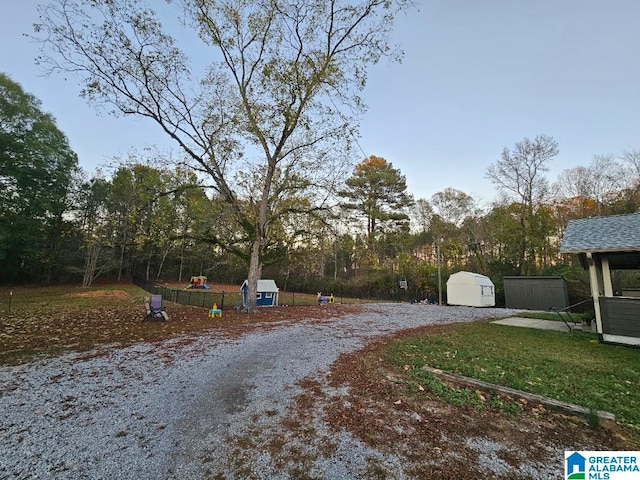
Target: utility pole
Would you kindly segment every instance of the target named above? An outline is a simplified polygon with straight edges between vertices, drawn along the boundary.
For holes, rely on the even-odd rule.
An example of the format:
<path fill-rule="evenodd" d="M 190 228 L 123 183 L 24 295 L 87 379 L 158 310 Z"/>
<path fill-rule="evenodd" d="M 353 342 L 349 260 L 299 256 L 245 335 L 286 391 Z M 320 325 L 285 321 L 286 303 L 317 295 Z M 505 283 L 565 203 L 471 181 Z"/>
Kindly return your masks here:
<path fill-rule="evenodd" d="M 439 238 L 436 244 L 437 256 L 438 283 L 438 292 L 439 300 L 438 305 L 442 307 L 442 296 L 441 275 L 441 259 L 440 248 L 441 242 L 442 244 L 444 240 L 443 238 Z"/>

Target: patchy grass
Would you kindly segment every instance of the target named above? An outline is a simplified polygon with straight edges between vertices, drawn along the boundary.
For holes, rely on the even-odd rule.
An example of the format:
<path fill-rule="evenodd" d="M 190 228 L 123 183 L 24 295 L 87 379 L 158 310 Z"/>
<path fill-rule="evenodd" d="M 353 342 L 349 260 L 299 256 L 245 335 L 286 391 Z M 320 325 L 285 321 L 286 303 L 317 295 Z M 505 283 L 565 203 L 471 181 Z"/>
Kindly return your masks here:
<path fill-rule="evenodd" d="M 208 318 L 208 308 L 182 305 L 165 301 L 165 307 L 170 316 L 170 322 L 145 322 L 142 298 L 150 294 L 134 285 L 103 285 L 93 288 L 69 287 L 33 287 L 8 289 L 0 288 L 0 364 L 13 364 L 27 362 L 41 356 L 51 356 L 70 351 L 86 351 L 102 345 L 125 345 L 142 341 L 156 341 L 181 335 L 207 332 L 212 330 L 221 331 L 226 335 L 237 335 L 258 324 L 269 322 L 295 321 L 301 318 L 325 319 L 329 316 L 338 316 L 354 310 L 358 306 L 334 305 L 259 308 L 254 314 L 241 313 L 230 309 L 225 309 L 222 317 Z"/>
<path fill-rule="evenodd" d="M 559 453 L 565 450 L 637 450 L 640 446 L 640 430 L 626 424 L 602 423 L 598 428 L 593 419 L 551 410 L 535 401 L 528 401 L 497 392 L 470 388 L 429 375 L 416 366 L 423 364 L 444 368 L 435 358 L 444 358 L 453 369 L 472 343 L 482 343 L 492 336 L 512 341 L 514 337 L 504 336 L 485 329 L 480 325 L 438 325 L 395 334 L 390 337 L 377 339 L 358 351 L 341 355 L 331 370 L 329 380 L 332 394 L 326 401 L 325 420 L 336 434 L 346 430 L 369 446 L 398 459 L 406 475 L 412 478 L 441 478 L 474 479 L 479 477 L 497 479 L 532 478 L 532 472 L 538 472 L 535 478 L 557 478 L 562 469 Z M 382 464 L 384 478 L 398 478 L 392 466 Z M 432 350 L 422 349 L 427 343 L 440 343 Z M 486 464 L 487 459 L 494 454 L 497 464 Z M 474 362 L 482 362 L 479 356 Z"/>
<path fill-rule="evenodd" d="M 64 286 L 46 287 L 28 287 L 0 288 L 0 315 L 6 315 L 12 312 L 16 313 L 27 312 L 34 314 L 47 314 L 68 308 L 92 308 L 106 304 L 114 306 L 127 306 L 141 301 L 142 297 L 149 294 L 133 285 L 125 284 L 118 284 L 89 288 Z"/>
<path fill-rule="evenodd" d="M 386 338 L 377 339 L 358 351 L 341 355 L 332 367 L 329 379 L 332 395 L 326 400 L 325 419 L 336 434 L 346 430 L 370 447 L 396 457 L 410 478 L 445 478 L 468 479 L 481 477 L 498 479 L 531 478 L 531 471 L 537 471 L 539 478 L 556 478 L 563 468 L 557 453 L 566 450 L 638 450 L 640 446 L 640 426 L 637 421 L 640 350 L 598 344 L 591 335 L 579 333 L 550 332 L 478 322 L 470 324 L 438 325 L 398 333 Z M 575 389 L 574 396 L 564 400 L 588 406 L 588 402 L 616 414 L 620 423 L 602 422 L 592 410 L 586 417 L 553 410 L 537 402 L 483 389 L 465 387 L 453 381 L 445 381 L 420 369 L 423 364 L 538 394 L 561 397 L 553 382 L 568 383 Z M 397 478 L 393 469 L 383 465 L 382 478 Z M 497 470 L 485 462 L 493 454 L 501 467 Z M 615 384 L 628 386 L 606 398 Z M 519 375 L 524 375 L 523 383 L 508 382 Z M 545 378 L 550 371 L 555 380 Z"/>
<path fill-rule="evenodd" d="M 618 421 L 640 427 L 640 353 L 640 349 L 600 344 L 595 335 L 581 332 L 566 333 L 496 325 L 485 321 L 468 324 L 457 324 L 393 340 L 385 349 L 385 360 L 394 366 L 403 368 L 411 385 L 419 385 L 439 397 L 453 403 L 478 404 L 478 396 L 468 389 L 443 386 L 441 381 L 421 369 L 425 365 L 492 383 L 615 414 Z"/>

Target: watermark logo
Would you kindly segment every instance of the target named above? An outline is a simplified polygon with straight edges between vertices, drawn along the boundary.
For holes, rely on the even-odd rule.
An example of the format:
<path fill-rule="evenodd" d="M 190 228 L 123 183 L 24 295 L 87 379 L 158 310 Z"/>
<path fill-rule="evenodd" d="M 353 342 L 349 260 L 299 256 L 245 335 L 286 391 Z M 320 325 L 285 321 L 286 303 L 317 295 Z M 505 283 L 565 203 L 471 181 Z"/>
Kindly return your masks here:
<path fill-rule="evenodd" d="M 568 480 L 583 480 L 586 478 L 585 476 L 586 458 L 578 452 L 569 453 L 571 452 L 565 452 L 566 478 Z M 566 454 L 571 453 L 568 455 Z"/>
<path fill-rule="evenodd" d="M 565 451 L 565 480 L 623 480 L 640 479 L 640 452 L 636 451 Z"/>

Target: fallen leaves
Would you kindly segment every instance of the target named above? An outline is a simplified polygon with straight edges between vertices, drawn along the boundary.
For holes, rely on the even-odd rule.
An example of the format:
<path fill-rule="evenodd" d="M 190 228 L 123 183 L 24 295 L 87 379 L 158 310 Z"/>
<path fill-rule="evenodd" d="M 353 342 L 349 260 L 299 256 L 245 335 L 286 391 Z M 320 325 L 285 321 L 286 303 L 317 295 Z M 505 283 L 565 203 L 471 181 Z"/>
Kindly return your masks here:
<path fill-rule="evenodd" d="M 361 350 L 340 356 L 332 368 L 329 379 L 332 392 L 342 389 L 348 393 L 331 397 L 324 410 L 327 422 L 336 434 L 346 430 L 370 447 L 398 458 L 409 478 L 449 478 L 466 479 L 477 478 L 480 471 L 488 478 L 521 478 L 521 472 L 540 467 L 540 478 L 553 478 L 544 474 L 553 470 L 544 470 L 545 466 L 562 465 L 557 459 L 557 451 L 581 448 L 617 450 L 637 448 L 637 444 L 622 435 L 625 431 L 613 426 L 592 431 L 580 417 L 569 421 L 566 416 L 549 411 L 543 406 L 518 398 L 520 408 L 515 412 L 502 412 L 498 404 L 515 401 L 480 389 L 474 390 L 474 396 L 483 406 L 481 410 L 473 406 L 448 403 L 431 394 L 428 386 L 413 383 L 412 370 L 408 364 L 397 367 L 391 362 L 386 362 L 384 351 L 390 337 L 372 342 Z M 493 443 L 502 445 L 501 456 L 510 466 L 510 472 L 487 472 L 482 450 L 473 445 L 489 445 Z M 397 472 L 391 470 L 382 472 L 391 479 Z"/>
<path fill-rule="evenodd" d="M 304 319 L 323 321 L 353 312 L 360 307 L 335 304 L 330 306 L 323 305 L 261 308 L 252 314 L 242 313 L 231 310 L 224 310 L 223 317 L 208 318 L 208 309 L 165 302 L 165 307 L 170 317 L 169 322 L 144 322 L 144 306 L 126 292 L 119 290 L 98 290 L 71 294 L 96 299 L 96 305 L 92 307 L 73 305 L 54 308 L 50 306 L 47 311 L 36 309 L 5 312 L 0 317 L 0 364 L 28 362 L 36 357 L 56 355 L 66 351 L 86 351 L 103 345 L 120 346 L 137 342 L 158 341 L 183 335 L 204 332 L 214 329 L 224 330 L 226 335 L 240 335 L 259 325 L 281 322 L 294 322 Z M 105 298 L 118 299 L 129 298 L 129 302 L 105 302 Z"/>
<path fill-rule="evenodd" d="M 64 297 L 69 298 L 79 297 L 82 298 L 107 298 L 121 300 L 129 300 L 131 297 L 128 292 L 121 290 L 92 290 L 92 291 L 73 293 L 66 294 Z"/>

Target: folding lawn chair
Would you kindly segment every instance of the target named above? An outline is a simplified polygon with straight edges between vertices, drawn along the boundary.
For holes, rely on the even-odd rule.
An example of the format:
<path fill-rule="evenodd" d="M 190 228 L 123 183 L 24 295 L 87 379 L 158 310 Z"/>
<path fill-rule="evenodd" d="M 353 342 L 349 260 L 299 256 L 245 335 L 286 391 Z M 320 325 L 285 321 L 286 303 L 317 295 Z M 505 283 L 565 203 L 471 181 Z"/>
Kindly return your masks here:
<path fill-rule="evenodd" d="M 145 320 L 157 320 L 168 321 L 169 317 L 163 306 L 163 301 L 161 295 L 152 295 L 150 299 L 145 297 L 144 302 L 146 310 L 146 315 Z"/>

